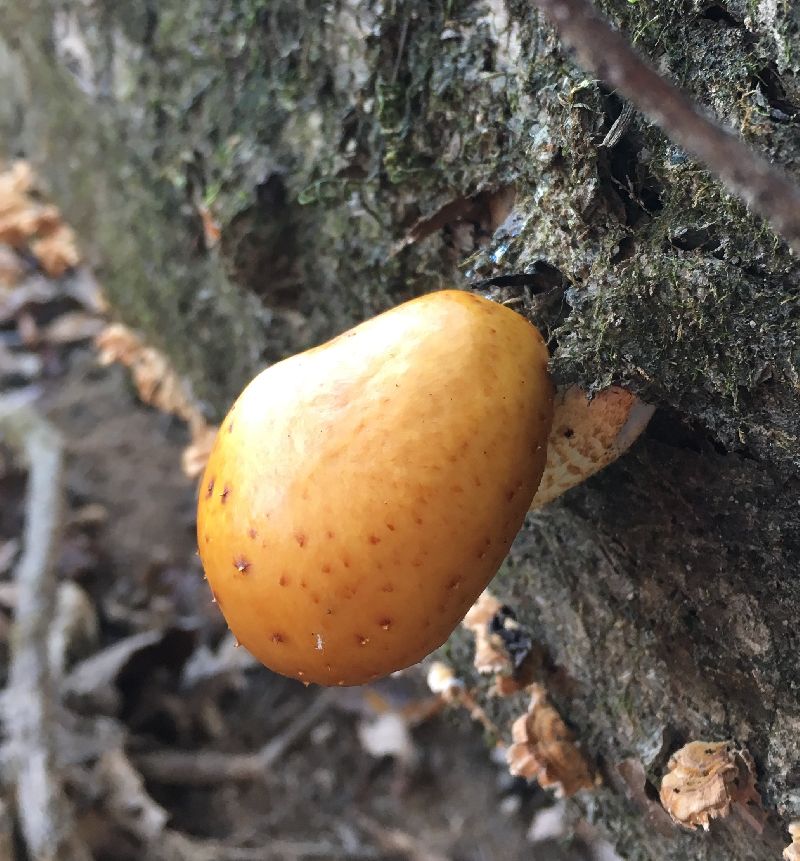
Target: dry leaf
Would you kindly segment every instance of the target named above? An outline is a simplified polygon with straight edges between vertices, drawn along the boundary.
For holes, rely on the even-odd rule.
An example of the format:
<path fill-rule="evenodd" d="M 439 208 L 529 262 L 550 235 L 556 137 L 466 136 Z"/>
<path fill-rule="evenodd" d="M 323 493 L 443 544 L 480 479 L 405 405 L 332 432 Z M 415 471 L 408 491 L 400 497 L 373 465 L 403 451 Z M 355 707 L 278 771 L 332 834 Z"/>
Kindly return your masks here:
<path fill-rule="evenodd" d="M 60 277 L 69 269 L 75 267 L 80 260 L 73 231 L 63 223 L 59 210 L 54 206 L 39 202 L 32 195 L 34 181 L 31 169 L 27 163 L 18 161 L 0 175 L 0 242 L 15 248 L 29 247 L 45 272 L 52 277 Z"/>
<path fill-rule="evenodd" d="M 788 830 L 793 842 L 783 850 L 782 856 L 785 861 L 800 861 L 800 821 L 795 821 L 789 825 Z"/>
<path fill-rule="evenodd" d="M 597 782 L 587 761 L 574 743 L 574 736 L 548 700 L 544 687 L 534 683 L 529 711 L 517 719 L 512 726 L 512 743 L 507 752 L 507 761 L 512 775 L 536 780 L 543 788 L 554 787 L 557 797 L 569 797 L 581 789 L 593 789 Z"/>
<path fill-rule="evenodd" d="M 192 440 L 182 457 L 184 472 L 189 477 L 196 477 L 204 470 L 217 429 L 209 426 L 190 396 L 184 383 L 170 365 L 166 357 L 153 347 L 147 346 L 137 334 L 122 324 L 115 323 L 107 326 L 96 337 L 95 344 L 99 351 L 100 364 L 119 362 L 129 368 L 137 391 L 142 401 L 164 412 L 175 415 L 188 423 Z"/>
<path fill-rule="evenodd" d="M 56 278 L 61 277 L 67 270 L 75 268 L 81 260 L 80 255 L 77 249 L 75 235 L 71 228 L 61 223 L 51 232 L 41 238 L 33 240 L 30 246 L 32 252 L 48 276 Z"/>
<path fill-rule="evenodd" d="M 733 807 L 759 834 L 763 827 L 764 815 L 756 785 L 754 764 L 748 752 L 736 749 L 732 743 L 695 741 L 686 745 L 673 754 L 668 763 L 668 772 L 663 778 L 660 793 L 661 802 L 674 821 L 685 828 L 694 830 L 699 827 L 708 830 L 711 819 L 728 817 Z"/>

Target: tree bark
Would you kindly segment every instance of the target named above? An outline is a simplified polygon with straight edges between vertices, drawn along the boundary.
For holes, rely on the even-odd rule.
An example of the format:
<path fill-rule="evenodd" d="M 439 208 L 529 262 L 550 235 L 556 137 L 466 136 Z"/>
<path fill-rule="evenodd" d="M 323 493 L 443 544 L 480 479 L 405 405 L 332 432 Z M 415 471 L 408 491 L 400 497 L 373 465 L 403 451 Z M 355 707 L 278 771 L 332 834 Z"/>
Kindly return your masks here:
<path fill-rule="evenodd" d="M 606 777 L 606 786 L 583 803 L 629 859 L 775 859 L 788 841 L 784 826 L 800 814 L 800 674 L 796 608 L 800 603 L 800 264 L 770 229 L 640 115 L 616 125 L 624 103 L 578 69 L 531 5 L 520 0 L 372 3 L 365 0 L 141 0 L 135 3 L 0 0 L 0 131 L 6 150 L 33 159 L 84 239 L 117 313 L 166 350 L 216 417 L 248 378 L 265 363 L 305 347 L 413 294 L 505 276 L 550 341 L 555 378 L 596 390 L 613 382 L 627 385 L 659 408 L 647 434 L 626 458 L 529 520 L 495 586 L 548 652 L 546 679 L 554 700 Z M 599 5 L 662 72 L 770 159 L 800 177 L 800 13 L 793 4 L 751 0 L 724 3 L 607 0 Z M 659 833 L 621 789 L 616 765 L 635 757 L 657 787 L 669 755 L 685 741 L 732 739 L 751 750 L 769 822 L 761 837 L 731 816 L 705 833 Z M 494 709 L 500 721 L 519 714 L 524 700 L 514 697 Z M 451 648 L 467 672 L 467 651 L 457 637 Z"/>

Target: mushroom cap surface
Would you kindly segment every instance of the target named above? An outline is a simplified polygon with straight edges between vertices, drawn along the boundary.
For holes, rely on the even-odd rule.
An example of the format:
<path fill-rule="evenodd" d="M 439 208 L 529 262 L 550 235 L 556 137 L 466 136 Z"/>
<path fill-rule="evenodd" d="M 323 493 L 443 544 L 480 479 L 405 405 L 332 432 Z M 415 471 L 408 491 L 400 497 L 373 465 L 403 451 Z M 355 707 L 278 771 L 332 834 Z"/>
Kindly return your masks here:
<path fill-rule="evenodd" d="M 546 441 L 552 418 L 553 391 L 547 371 L 548 351 L 538 331 L 517 313 L 473 294 L 451 290 L 430 294 L 387 311 L 321 346 L 282 361 L 259 374 L 243 391 L 220 428 L 199 492 L 197 531 L 200 556 L 212 591 L 234 635 L 256 658 L 278 673 L 321 684 L 359 684 L 413 664 L 443 643 L 499 568 L 522 522 L 544 469 Z"/>

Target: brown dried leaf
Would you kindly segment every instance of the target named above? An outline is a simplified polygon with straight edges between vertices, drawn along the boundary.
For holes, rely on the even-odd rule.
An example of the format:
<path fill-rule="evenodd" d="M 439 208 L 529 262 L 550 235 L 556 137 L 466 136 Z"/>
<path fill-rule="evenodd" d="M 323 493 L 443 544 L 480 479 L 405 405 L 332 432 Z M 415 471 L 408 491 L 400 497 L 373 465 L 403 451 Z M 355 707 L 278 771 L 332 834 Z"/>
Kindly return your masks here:
<path fill-rule="evenodd" d="M 557 797 L 569 797 L 581 789 L 593 789 L 597 782 L 587 761 L 575 744 L 574 736 L 549 701 L 544 688 L 534 683 L 529 711 L 517 719 L 512 726 L 512 745 L 508 748 L 506 756 L 511 774 L 535 780 L 544 788 L 554 787 Z"/>
<path fill-rule="evenodd" d="M 45 272 L 52 277 L 59 277 L 79 263 L 80 255 L 76 246 L 74 233 L 62 220 L 59 210 L 54 206 L 42 203 L 33 198 L 31 194 L 34 182 L 31 167 L 24 162 L 17 162 L 0 175 L 0 242 L 15 248 L 29 246 Z"/>
<path fill-rule="evenodd" d="M 785 861 L 800 861 L 800 821 L 795 821 L 789 825 L 788 830 L 793 842 L 783 850 L 782 856 Z"/>
<path fill-rule="evenodd" d="M 75 268 L 80 261 L 81 257 L 77 248 L 75 235 L 71 228 L 61 223 L 51 231 L 42 236 L 44 226 L 40 223 L 38 232 L 41 237 L 30 243 L 31 251 L 38 260 L 43 270 L 51 277 L 57 278 L 62 276 L 67 270 Z"/>
<path fill-rule="evenodd" d="M 154 348 L 145 345 L 138 335 L 122 324 L 110 324 L 97 335 L 95 343 L 100 352 L 99 359 L 101 364 L 121 363 L 130 369 L 139 397 L 146 403 L 164 412 L 176 415 L 188 421 L 196 417 L 197 409 L 191 402 L 182 383 L 164 355 Z"/>
<path fill-rule="evenodd" d="M 695 741 L 678 750 L 669 760 L 667 773 L 663 778 L 660 793 L 661 802 L 674 821 L 685 828 L 694 830 L 699 827 L 708 830 L 711 819 L 728 817 L 733 807 L 758 833 L 763 827 L 764 815 L 754 773 L 754 764 L 748 752 L 736 749 L 732 743 Z"/>
<path fill-rule="evenodd" d="M 15 196 L 25 194 L 31 190 L 33 183 L 33 172 L 27 161 L 17 160 L 8 168 L 0 174 L 0 215 L 3 211 L 4 203 Z"/>
<path fill-rule="evenodd" d="M 166 357 L 153 347 L 147 346 L 137 334 L 122 324 L 115 323 L 107 325 L 96 337 L 95 344 L 99 351 L 100 364 L 119 362 L 129 368 L 137 391 L 142 401 L 164 412 L 175 415 L 188 423 L 192 439 L 182 457 L 185 474 L 194 478 L 202 472 L 208 459 L 217 429 L 209 426 L 188 393 L 187 388 L 169 363 Z"/>

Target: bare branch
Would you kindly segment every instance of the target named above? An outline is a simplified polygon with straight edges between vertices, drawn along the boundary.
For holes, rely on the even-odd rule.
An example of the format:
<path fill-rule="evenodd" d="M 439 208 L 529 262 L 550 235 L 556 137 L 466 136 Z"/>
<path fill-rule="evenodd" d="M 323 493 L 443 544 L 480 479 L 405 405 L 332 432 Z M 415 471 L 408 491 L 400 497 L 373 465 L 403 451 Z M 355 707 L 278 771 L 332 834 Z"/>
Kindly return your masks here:
<path fill-rule="evenodd" d="M 767 219 L 777 233 L 785 239 L 795 252 L 800 252 L 800 188 L 793 179 L 750 149 L 742 140 L 704 116 L 695 104 L 639 57 L 629 43 L 598 14 L 589 0 L 533 0 L 534 4 L 547 14 L 565 43 L 574 49 L 580 64 L 629 100 L 663 130 L 672 140 L 701 161 L 722 180 L 730 192 L 742 199 L 752 210 Z"/>
<path fill-rule="evenodd" d="M 212 785 L 225 781 L 246 781 L 263 779 L 268 774 L 271 767 L 304 735 L 312 729 L 332 703 L 332 692 L 328 691 L 321 694 L 281 732 L 256 752 L 241 754 L 231 754 L 214 751 L 187 751 L 165 750 L 132 756 L 133 760 L 146 779 L 163 784 L 194 785 Z"/>
<path fill-rule="evenodd" d="M 82 861 L 91 857 L 74 834 L 74 821 L 56 766 L 55 731 L 58 697 L 48 653 L 48 630 L 56 610 L 56 585 L 53 569 L 53 559 L 61 518 L 62 451 L 60 439 L 52 427 L 16 396 L 0 398 L 0 428 L 4 439 L 23 454 L 28 464 L 29 474 L 23 554 L 16 571 L 17 597 L 8 688 L 4 701 L 4 715 L 8 737 L 8 749 L 15 771 L 17 812 L 30 857 L 36 861 Z"/>

